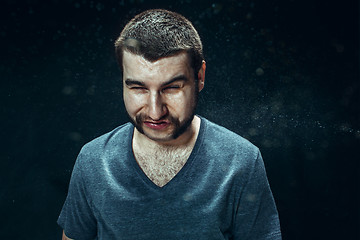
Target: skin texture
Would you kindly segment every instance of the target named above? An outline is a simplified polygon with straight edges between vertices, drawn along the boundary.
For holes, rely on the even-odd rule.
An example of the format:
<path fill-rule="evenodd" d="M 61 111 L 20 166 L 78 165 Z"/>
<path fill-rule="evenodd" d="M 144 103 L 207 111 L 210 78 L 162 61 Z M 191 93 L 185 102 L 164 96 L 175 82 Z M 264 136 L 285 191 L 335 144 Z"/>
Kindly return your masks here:
<path fill-rule="evenodd" d="M 197 94 L 204 88 L 205 72 L 205 61 L 198 74 L 198 86 L 195 86 L 195 82 L 193 70 L 190 66 L 188 56 L 186 52 L 182 52 L 173 56 L 162 58 L 154 62 L 148 61 L 141 56 L 124 51 L 123 58 L 123 83 L 124 87 L 123 96 L 126 109 L 131 120 L 136 127 L 136 131 L 142 134 L 138 136 L 157 143 L 164 145 L 178 146 L 185 143 L 191 139 L 192 133 L 196 127 L 193 118 L 197 100 Z"/>
<path fill-rule="evenodd" d="M 64 231 L 63 230 L 62 240 L 74 240 L 69 238 L 65 235 Z"/>

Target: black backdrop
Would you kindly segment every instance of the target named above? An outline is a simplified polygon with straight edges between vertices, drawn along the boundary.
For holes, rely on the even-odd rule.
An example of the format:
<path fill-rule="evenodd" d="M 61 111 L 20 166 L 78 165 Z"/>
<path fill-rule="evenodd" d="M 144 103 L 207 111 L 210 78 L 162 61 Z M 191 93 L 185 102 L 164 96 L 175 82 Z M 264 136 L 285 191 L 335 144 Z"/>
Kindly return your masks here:
<path fill-rule="evenodd" d="M 55 223 L 65 198 L 70 175 L 76 156 L 83 144 L 127 121 L 121 94 L 121 77 L 114 58 L 113 43 L 124 25 L 133 15 L 145 9 L 161 7 L 180 12 L 192 21 L 202 37 L 207 64 L 206 85 L 200 97 L 199 114 L 244 136 L 261 149 L 279 211 L 284 239 L 359 239 L 359 198 L 360 176 L 358 151 L 360 147 L 359 80 L 359 26 L 357 1 L 255 0 L 197 1 L 193 0 L 169 1 L 126 0 L 115 1 L 63 0 L 42 1 L 38 0 L 14 1 L 9 0 L 0 2 L 0 39 L 1 117 L 0 214 L 0 234 L 2 239 L 60 239 L 61 230 Z"/>

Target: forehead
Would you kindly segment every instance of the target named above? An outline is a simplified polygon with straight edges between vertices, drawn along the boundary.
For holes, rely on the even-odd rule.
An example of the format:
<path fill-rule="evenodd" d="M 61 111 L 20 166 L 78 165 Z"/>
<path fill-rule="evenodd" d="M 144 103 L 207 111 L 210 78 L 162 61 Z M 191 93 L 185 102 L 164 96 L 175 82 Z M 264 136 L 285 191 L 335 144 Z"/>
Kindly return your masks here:
<path fill-rule="evenodd" d="M 123 79 L 129 78 L 142 81 L 149 80 L 165 81 L 172 78 L 177 75 L 184 75 L 190 77 L 192 76 L 193 71 L 190 65 L 189 58 L 188 54 L 185 52 L 181 52 L 175 55 L 167 57 L 161 58 L 155 61 L 149 61 L 142 56 L 131 53 L 127 51 L 124 51 L 123 56 Z"/>

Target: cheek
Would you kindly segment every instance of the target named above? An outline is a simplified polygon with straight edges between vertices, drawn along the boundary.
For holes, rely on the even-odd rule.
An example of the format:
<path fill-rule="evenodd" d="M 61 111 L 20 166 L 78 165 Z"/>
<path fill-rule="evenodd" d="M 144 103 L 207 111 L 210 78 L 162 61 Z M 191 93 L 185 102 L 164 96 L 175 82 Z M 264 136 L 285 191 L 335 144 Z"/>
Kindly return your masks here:
<path fill-rule="evenodd" d="M 181 108 L 183 107 L 186 101 L 186 94 L 183 92 L 178 92 L 180 93 L 172 94 L 165 95 L 164 99 L 166 103 L 166 105 L 171 106 L 176 109 Z"/>
<path fill-rule="evenodd" d="M 172 97 L 167 98 L 168 107 L 171 108 L 172 111 L 171 112 L 175 113 L 179 116 L 186 115 L 190 112 L 191 112 L 195 102 L 194 100 L 195 98 L 191 92 L 183 92 L 176 95 L 170 96 Z"/>
<path fill-rule="evenodd" d="M 126 109 L 127 110 L 129 114 L 133 114 L 140 110 L 144 104 L 143 103 L 144 100 L 143 97 L 132 94 L 129 94 L 126 90 L 123 95 L 124 102 Z"/>

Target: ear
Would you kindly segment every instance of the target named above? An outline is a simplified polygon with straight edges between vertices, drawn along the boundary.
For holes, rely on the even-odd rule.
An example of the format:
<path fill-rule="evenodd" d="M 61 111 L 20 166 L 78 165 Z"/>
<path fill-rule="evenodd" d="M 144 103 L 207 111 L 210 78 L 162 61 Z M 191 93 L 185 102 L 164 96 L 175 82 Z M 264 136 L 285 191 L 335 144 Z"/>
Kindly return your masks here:
<path fill-rule="evenodd" d="M 204 88 L 205 80 L 206 63 L 203 59 L 202 64 L 202 65 L 198 73 L 198 86 L 199 92 Z"/>

